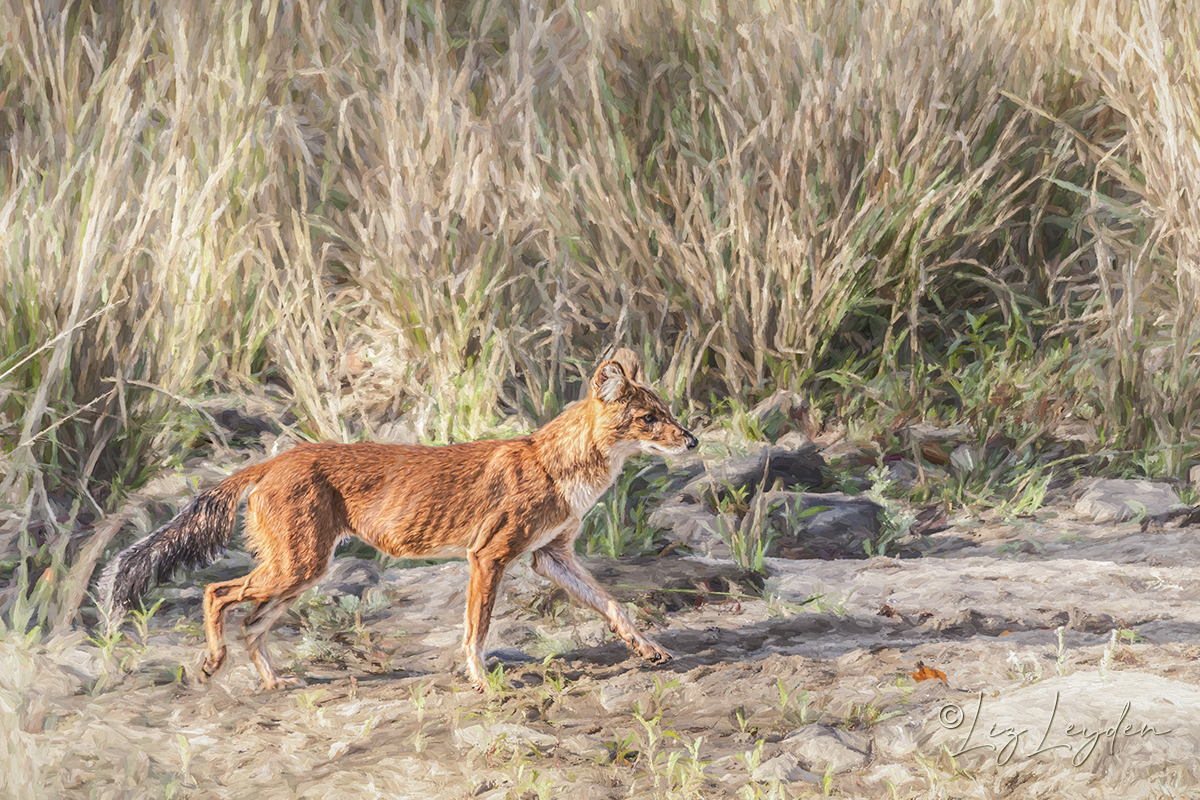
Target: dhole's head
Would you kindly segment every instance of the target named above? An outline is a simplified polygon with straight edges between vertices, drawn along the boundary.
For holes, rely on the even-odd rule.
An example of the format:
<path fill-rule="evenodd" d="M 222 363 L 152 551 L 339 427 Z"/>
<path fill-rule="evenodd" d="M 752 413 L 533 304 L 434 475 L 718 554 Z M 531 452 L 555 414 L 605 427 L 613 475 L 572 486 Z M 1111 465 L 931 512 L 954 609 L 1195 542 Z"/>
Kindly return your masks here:
<path fill-rule="evenodd" d="M 676 422 L 664 401 L 651 389 L 644 384 L 640 363 L 634 351 L 623 348 L 597 368 L 591 382 L 591 397 L 597 408 L 598 432 L 612 448 L 621 449 L 623 445 L 646 454 L 668 455 L 681 453 L 699 445 L 696 437 Z"/>

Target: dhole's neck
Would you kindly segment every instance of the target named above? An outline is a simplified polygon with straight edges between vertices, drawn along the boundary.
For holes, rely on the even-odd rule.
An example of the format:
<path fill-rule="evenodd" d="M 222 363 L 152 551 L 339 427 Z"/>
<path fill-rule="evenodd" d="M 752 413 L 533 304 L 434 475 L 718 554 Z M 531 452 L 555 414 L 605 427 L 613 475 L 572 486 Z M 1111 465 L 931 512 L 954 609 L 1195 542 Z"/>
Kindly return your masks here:
<path fill-rule="evenodd" d="M 581 517 L 610 486 L 620 472 L 626 459 L 636 451 L 636 447 L 621 447 L 597 429 L 597 416 L 592 406 L 594 401 L 587 399 L 575 404 L 534 433 L 532 437 L 542 456 L 545 468 L 576 515 Z"/>

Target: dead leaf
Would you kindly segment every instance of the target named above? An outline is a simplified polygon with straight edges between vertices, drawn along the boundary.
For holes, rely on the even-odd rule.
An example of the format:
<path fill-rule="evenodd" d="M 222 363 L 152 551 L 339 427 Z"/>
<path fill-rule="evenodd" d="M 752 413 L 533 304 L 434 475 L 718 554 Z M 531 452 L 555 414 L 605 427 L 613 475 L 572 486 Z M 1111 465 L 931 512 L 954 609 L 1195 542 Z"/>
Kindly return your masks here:
<path fill-rule="evenodd" d="M 927 461 L 938 466 L 946 466 L 949 462 L 950 458 L 949 454 L 939 443 L 932 441 L 926 441 L 921 446 L 921 456 Z"/>
<path fill-rule="evenodd" d="M 918 661 L 916 672 L 912 673 L 912 678 L 917 682 L 933 679 L 939 679 L 947 684 L 947 677 L 945 673 L 937 669 L 926 666 L 922 661 Z"/>
<path fill-rule="evenodd" d="M 916 535 L 928 535 L 949 529 L 949 516 L 947 510 L 939 504 L 935 504 L 919 510 L 913 524 L 910 528 L 910 532 Z"/>

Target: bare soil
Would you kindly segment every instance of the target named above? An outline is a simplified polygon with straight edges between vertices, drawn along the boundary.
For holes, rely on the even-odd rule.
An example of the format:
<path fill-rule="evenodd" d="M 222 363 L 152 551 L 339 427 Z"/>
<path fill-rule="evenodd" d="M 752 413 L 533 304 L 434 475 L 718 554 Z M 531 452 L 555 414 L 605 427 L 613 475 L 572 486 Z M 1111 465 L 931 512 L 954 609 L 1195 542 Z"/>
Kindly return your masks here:
<path fill-rule="evenodd" d="M 203 647 L 196 585 L 169 587 L 143 644 L 133 628 L 107 659 L 95 644 L 76 639 L 40 657 L 16 746 L 29 748 L 32 772 L 50 797 L 394 798 L 619 797 L 1196 797 L 1198 772 L 1193 692 L 1200 685 L 1200 551 L 1196 530 L 1088 523 L 1055 506 L 1014 522 L 961 517 L 931 539 L 933 556 L 860 560 L 769 560 L 764 584 L 728 562 L 680 556 L 591 562 L 597 574 L 637 610 L 639 620 L 676 658 L 662 667 L 642 664 L 591 614 L 567 602 L 521 562 L 507 576 L 489 642 L 503 670 L 491 695 L 472 692 L 460 671 L 459 646 L 467 565 L 459 562 L 366 574 L 362 601 L 312 594 L 276 628 L 270 645 L 277 665 L 299 675 L 301 686 L 264 693 L 240 643 L 232 645 L 226 670 L 208 685 L 193 680 Z M 1067 730 L 1091 703 L 1092 728 L 1108 719 L 1151 720 L 1158 728 L 1128 745 L 1104 738 L 1087 758 Z M 1059 688 L 1048 741 L 1036 719 L 1004 758 L 1004 738 L 986 718 L 1006 704 L 1046 721 Z M 245 569 L 235 555 L 200 576 L 197 582 Z M 1037 738 L 1063 747 L 1034 754 Z"/>

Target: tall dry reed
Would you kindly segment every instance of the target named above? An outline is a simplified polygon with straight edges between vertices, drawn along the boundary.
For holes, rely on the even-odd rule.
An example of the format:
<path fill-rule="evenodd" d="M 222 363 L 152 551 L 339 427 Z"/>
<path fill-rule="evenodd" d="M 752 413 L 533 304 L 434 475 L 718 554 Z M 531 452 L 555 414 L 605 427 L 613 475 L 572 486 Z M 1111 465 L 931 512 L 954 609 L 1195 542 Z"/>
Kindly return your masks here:
<path fill-rule="evenodd" d="M 1200 15 L 1157 0 L 709 2 L 605 3 L 152 2 L 39 3 L 4 0 L 0 38 L 0 493 L 0 563 L 10 576 L 44 563 L 65 572 L 72 521 L 109 512 L 165 465 L 187 456 L 214 427 L 207 399 L 270 393 L 293 411 L 300 434 L 323 438 L 370 436 L 398 417 L 433 441 L 479 435 L 506 414 L 529 426 L 556 414 L 606 347 L 626 343 L 644 352 L 652 374 L 681 405 L 706 406 L 716 397 L 751 398 L 774 387 L 843 389 L 915 413 L 1002 403 L 1016 415 L 1050 404 L 1086 409 L 1109 446 L 1142 452 L 1149 469 L 1177 474 L 1195 453 L 1200 242 Z"/>

